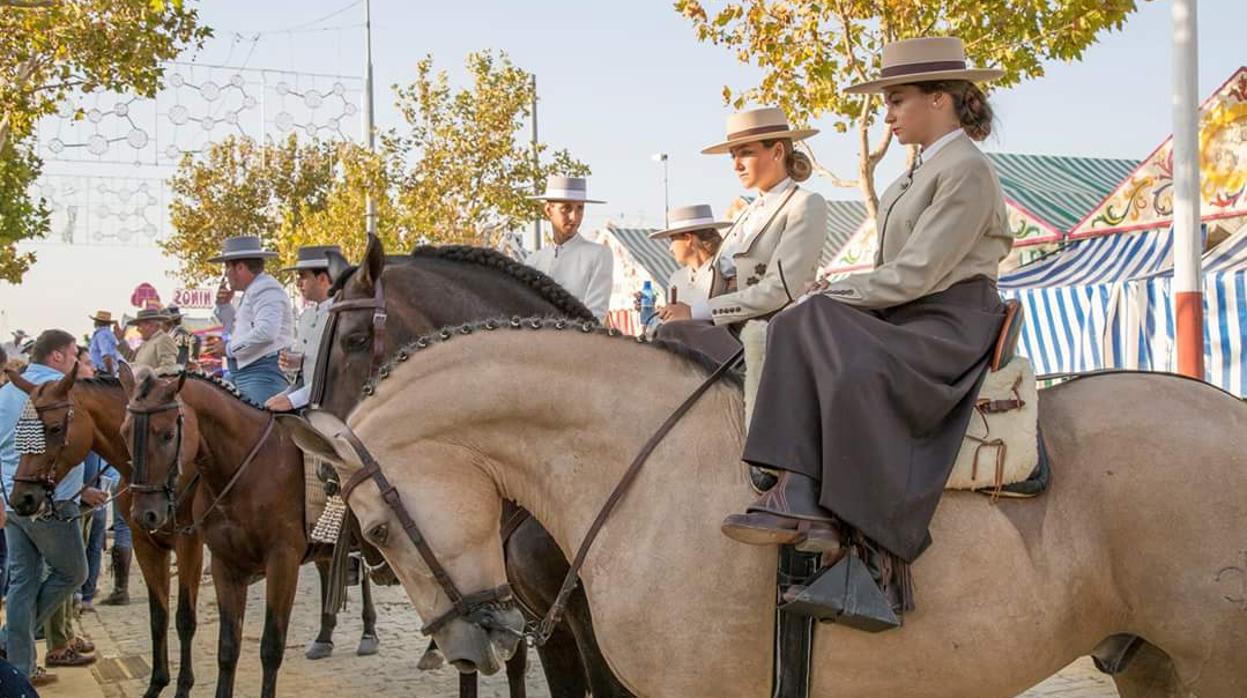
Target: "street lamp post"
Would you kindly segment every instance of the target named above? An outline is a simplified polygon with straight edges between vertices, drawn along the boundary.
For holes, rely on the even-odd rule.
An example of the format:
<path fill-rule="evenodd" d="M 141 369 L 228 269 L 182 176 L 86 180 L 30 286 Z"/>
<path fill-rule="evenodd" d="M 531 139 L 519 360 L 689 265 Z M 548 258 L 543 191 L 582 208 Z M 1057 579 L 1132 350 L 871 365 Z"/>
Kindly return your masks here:
<path fill-rule="evenodd" d="M 1175 0 L 1172 4 L 1173 88 L 1173 177 L 1174 295 L 1178 373 L 1203 380 L 1204 376 L 1204 326 L 1201 259 L 1202 251 L 1200 227 L 1201 210 L 1198 128 L 1197 65 L 1197 0 Z"/>
<path fill-rule="evenodd" d="M 669 203 L 668 168 L 668 155 L 665 153 L 657 153 L 651 156 L 653 160 L 662 164 L 663 172 L 664 206 L 663 205 L 664 217 L 664 228 L 669 227 L 668 212 L 670 208 Z"/>

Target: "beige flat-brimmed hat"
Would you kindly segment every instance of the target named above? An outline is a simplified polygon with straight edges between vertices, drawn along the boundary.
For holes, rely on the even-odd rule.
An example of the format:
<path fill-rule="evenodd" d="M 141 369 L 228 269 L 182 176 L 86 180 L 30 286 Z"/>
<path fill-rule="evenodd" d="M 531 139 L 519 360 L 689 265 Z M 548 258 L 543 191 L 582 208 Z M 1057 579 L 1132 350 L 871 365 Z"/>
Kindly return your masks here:
<path fill-rule="evenodd" d="M 263 249 L 260 238 L 256 236 L 236 236 L 224 240 L 221 254 L 208 260 L 209 264 L 244 259 L 259 259 L 274 258 L 278 256 L 277 252 Z"/>
<path fill-rule="evenodd" d="M 99 322 L 108 323 L 113 323 L 111 312 L 106 310 L 99 310 L 93 315 L 89 316 L 89 319 Z"/>
<path fill-rule="evenodd" d="M 720 230 L 731 227 L 732 221 L 715 220 L 710 204 L 699 204 L 670 209 L 668 213 L 669 227 L 649 234 L 649 239 L 657 239 L 668 238 L 683 233 L 707 229 L 713 229 Z"/>
<path fill-rule="evenodd" d="M 556 202 L 565 201 L 588 203 L 605 203 L 604 201 L 587 199 L 587 180 L 582 177 L 573 177 L 552 175 L 547 177 L 546 189 L 542 195 L 532 195 L 525 197 L 532 200 Z"/>
<path fill-rule="evenodd" d="M 967 66 L 964 43 L 958 37 L 927 37 L 898 41 L 886 45 L 882 48 L 880 77 L 844 88 L 848 93 L 863 93 L 878 92 L 890 86 L 940 80 L 964 80 L 972 82 L 984 82 L 997 79 L 1004 75 L 1004 71 L 997 69 L 975 69 Z"/>
<path fill-rule="evenodd" d="M 719 154 L 729 152 L 731 148 L 744 143 L 776 139 L 790 139 L 794 141 L 802 140 L 818 133 L 818 129 L 795 129 L 790 126 L 787 117 L 781 108 L 767 107 L 735 113 L 727 117 L 726 128 L 726 140 L 704 148 L 701 154 Z"/>

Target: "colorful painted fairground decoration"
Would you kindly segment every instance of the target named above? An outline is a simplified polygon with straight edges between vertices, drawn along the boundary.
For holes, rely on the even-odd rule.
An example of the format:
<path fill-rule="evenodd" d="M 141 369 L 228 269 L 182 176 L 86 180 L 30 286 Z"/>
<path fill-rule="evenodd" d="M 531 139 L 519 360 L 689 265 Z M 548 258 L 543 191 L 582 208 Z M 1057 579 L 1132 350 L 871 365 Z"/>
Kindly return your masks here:
<path fill-rule="evenodd" d="M 1202 105 L 1199 145 L 1202 188 L 1201 218 L 1206 222 L 1247 217 L 1247 67 L 1240 67 L 1233 76 Z M 1167 227 L 1173 222 L 1173 178 L 1172 137 L 1170 137 L 1111 194 L 1073 229 L 1071 237 L 1077 238 L 1104 234 Z"/>

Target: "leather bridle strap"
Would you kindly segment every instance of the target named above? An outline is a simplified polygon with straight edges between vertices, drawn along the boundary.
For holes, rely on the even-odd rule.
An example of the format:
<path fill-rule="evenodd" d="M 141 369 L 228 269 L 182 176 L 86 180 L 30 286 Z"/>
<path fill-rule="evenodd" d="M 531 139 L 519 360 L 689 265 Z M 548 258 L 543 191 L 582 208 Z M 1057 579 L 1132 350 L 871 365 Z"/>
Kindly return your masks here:
<path fill-rule="evenodd" d="M 130 485 L 131 491 L 142 494 L 164 492 L 172 498 L 176 482 L 180 474 L 180 461 L 183 432 L 183 417 L 180 403 L 175 400 L 164 404 L 145 408 L 127 406 L 127 411 L 135 417 L 133 429 L 134 445 L 135 452 L 132 456 L 132 475 Z M 146 441 L 149 435 L 149 419 L 151 415 L 173 410 L 177 410 L 177 441 L 173 457 L 166 476 L 166 482 L 162 485 L 153 485 L 147 482 Z"/>
<path fill-rule="evenodd" d="M 718 366 L 675 410 L 643 446 L 611 493 L 587 532 L 569 569 L 558 595 L 539 625 L 533 639 L 538 646 L 546 642 L 564 613 L 571 594 L 578 582 L 580 573 L 592 545 L 609 516 L 635 480 L 645 462 L 663 439 L 708 390 L 739 362 L 744 352 L 743 347 Z"/>
<path fill-rule="evenodd" d="M 403 504 L 396 488 L 387 479 L 373 456 L 351 429 L 347 428 L 342 433 L 363 463 L 363 468 L 355 472 L 342 486 L 341 495 L 344 501 L 348 500 L 353 490 L 365 481 L 371 479 L 377 486 L 383 499 L 392 512 L 451 603 L 451 608 L 422 627 L 421 632 L 426 635 L 434 633 L 455 618 L 471 616 L 476 609 L 489 603 L 510 601 L 512 597 L 509 585 L 505 584 L 495 588 L 465 596 L 459 590 L 441 563 Z"/>
<path fill-rule="evenodd" d="M 336 301 L 329 308 L 329 313 L 336 314 L 346 311 L 365 310 L 373 310 L 372 326 L 373 325 L 372 369 L 374 373 L 384 362 L 386 357 L 385 348 L 385 330 L 387 318 L 382 280 L 379 278 L 374 281 L 374 294 L 372 299 L 357 299 Z"/>

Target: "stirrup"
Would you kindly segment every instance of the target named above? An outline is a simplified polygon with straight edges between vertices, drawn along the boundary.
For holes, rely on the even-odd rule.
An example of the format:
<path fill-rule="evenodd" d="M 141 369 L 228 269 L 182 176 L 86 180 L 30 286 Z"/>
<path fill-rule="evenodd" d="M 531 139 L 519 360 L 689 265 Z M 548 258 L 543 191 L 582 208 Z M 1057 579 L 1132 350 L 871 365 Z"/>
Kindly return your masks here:
<path fill-rule="evenodd" d="M 851 550 L 835 564 L 822 570 L 805 586 L 793 586 L 785 596 L 788 602 L 780 606 L 781 611 L 799 614 L 873 633 L 900 627 L 901 620 L 892 609 L 890 601 L 880 589 L 862 560 Z"/>

